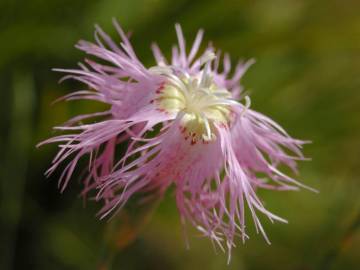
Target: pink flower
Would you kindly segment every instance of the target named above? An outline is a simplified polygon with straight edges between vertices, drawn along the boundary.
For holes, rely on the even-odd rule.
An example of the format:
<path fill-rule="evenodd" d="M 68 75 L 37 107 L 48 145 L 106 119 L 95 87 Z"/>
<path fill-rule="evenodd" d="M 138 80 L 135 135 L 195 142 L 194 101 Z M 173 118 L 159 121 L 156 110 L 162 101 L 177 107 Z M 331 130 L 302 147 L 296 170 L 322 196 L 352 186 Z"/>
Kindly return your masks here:
<path fill-rule="evenodd" d="M 105 202 L 101 212 L 102 217 L 122 208 L 134 194 L 139 193 L 146 199 L 163 195 L 170 185 L 175 186 L 176 203 L 183 223 L 189 222 L 218 245 L 221 249 L 230 251 L 235 244 L 235 235 L 240 236 L 244 242 L 248 237 L 245 232 L 245 209 L 250 212 L 256 228 L 268 239 L 256 213 L 262 213 L 272 221 L 287 222 L 266 209 L 256 193 L 257 188 L 276 190 L 295 190 L 299 187 L 307 187 L 278 170 L 278 166 L 284 164 L 296 172 L 296 160 L 305 160 L 300 149 L 305 142 L 292 138 L 274 121 L 258 112 L 250 110 L 250 98 L 243 93 L 240 80 L 253 61 L 238 63 L 232 76 L 230 58 L 226 53 L 221 64 L 221 54 L 209 46 L 200 56 L 199 49 L 203 34 L 203 30 L 199 31 L 189 53 L 180 26 L 175 26 L 179 45 L 173 47 L 171 63 L 166 60 L 156 45 L 152 47 L 156 62 L 155 66 L 146 68 L 137 57 L 127 37 L 118 24 L 113 22 L 122 39 L 120 46 L 115 43 L 97 26 L 95 34 L 96 44 L 80 41 L 76 47 L 90 55 L 101 59 L 101 63 L 86 59 L 79 69 L 56 69 L 68 74 L 64 79 L 71 78 L 86 84 L 88 90 L 77 91 L 63 98 L 67 100 L 88 99 L 110 104 L 108 111 L 78 116 L 56 129 L 68 132 L 41 143 L 58 143 L 60 149 L 46 174 L 51 174 L 62 163 L 68 162 L 59 180 L 62 191 L 66 187 L 80 158 L 86 155 L 90 157 L 84 184 L 84 194 L 96 189 L 96 200 Z M 127 150 L 120 158 L 116 158 L 117 146 L 123 142 L 128 142 Z M 81 123 L 92 118 L 97 118 L 97 122 Z"/>

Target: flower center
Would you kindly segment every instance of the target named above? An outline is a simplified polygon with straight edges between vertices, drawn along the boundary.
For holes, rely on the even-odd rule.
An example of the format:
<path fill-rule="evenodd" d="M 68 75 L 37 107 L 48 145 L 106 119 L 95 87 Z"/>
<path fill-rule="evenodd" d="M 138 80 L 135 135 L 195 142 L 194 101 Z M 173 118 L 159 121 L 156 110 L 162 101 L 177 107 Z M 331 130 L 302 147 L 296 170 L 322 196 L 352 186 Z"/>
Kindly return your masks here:
<path fill-rule="evenodd" d="M 184 134 L 186 139 L 190 137 L 191 143 L 195 143 L 200 140 L 205 143 L 216 139 L 216 129 L 215 125 L 227 125 L 231 119 L 231 105 L 238 104 L 235 100 L 231 99 L 231 93 L 226 89 L 218 87 L 215 83 L 212 76 L 210 64 L 215 57 L 214 53 L 208 52 L 200 60 L 203 67 L 196 75 L 190 75 L 183 71 L 176 70 L 170 66 L 158 66 L 151 68 L 152 71 L 164 76 L 166 79 L 156 92 L 157 94 L 155 101 L 159 109 L 168 113 L 175 114 L 181 118 L 181 130 Z"/>

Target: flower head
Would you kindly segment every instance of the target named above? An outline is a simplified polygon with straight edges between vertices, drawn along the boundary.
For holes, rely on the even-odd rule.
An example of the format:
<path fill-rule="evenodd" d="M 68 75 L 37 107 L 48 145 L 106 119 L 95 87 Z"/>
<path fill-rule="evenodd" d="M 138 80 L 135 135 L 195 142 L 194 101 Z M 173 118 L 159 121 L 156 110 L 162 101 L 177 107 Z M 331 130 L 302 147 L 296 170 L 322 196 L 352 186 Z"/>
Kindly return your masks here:
<path fill-rule="evenodd" d="M 134 194 L 140 193 L 146 198 L 162 196 L 169 186 L 175 186 L 176 203 L 183 223 L 189 222 L 218 245 L 221 249 L 230 251 L 235 244 L 235 236 L 240 236 L 243 241 L 248 237 L 245 231 L 245 210 L 249 210 L 257 230 L 268 240 L 256 213 L 262 213 L 272 221 L 287 222 L 266 209 L 256 193 L 257 188 L 277 190 L 294 190 L 305 186 L 280 171 L 279 165 L 284 164 L 296 172 L 296 161 L 304 159 L 300 149 L 305 142 L 292 138 L 277 123 L 260 113 L 250 109 L 250 98 L 244 95 L 240 80 L 253 61 L 240 62 L 231 76 L 231 63 L 226 53 L 221 64 L 221 54 L 209 46 L 201 55 L 199 51 L 203 31 L 199 31 L 188 54 L 180 25 L 176 25 L 178 46 L 173 47 L 171 63 L 166 60 L 157 45 L 151 46 L 157 63 L 148 69 L 138 59 L 127 37 L 115 20 L 115 26 L 122 40 L 119 46 L 97 26 L 95 34 L 96 44 L 80 41 L 76 47 L 93 57 L 101 59 L 101 64 L 88 59 L 77 69 L 56 69 L 68 74 L 65 78 L 75 79 L 88 86 L 88 90 L 78 91 L 64 97 L 68 100 L 89 99 L 109 104 L 107 111 L 77 116 L 62 126 L 56 128 L 68 133 L 52 138 L 42 143 L 58 143 L 60 149 L 47 173 L 51 174 L 62 163 L 67 163 L 58 182 L 62 189 L 66 187 L 80 158 L 86 155 L 90 157 L 84 184 L 83 195 L 95 189 L 97 200 L 105 203 L 100 213 L 102 217 L 122 208 Z M 117 159 L 116 147 L 126 141 L 128 145 L 125 153 Z M 80 121 L 92 118 L 99 120 L 85 124 Z"/>

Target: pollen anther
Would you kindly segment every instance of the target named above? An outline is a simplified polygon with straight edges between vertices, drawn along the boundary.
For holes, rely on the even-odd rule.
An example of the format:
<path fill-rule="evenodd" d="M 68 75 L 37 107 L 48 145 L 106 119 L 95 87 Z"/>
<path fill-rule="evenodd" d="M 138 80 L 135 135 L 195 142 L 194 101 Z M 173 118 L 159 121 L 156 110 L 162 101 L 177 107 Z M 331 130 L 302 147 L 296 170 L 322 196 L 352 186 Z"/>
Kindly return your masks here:
<path fill-rule="evenodd" d="M 210 63 L 214 58 L 214 54 L 209 53 L 203 60 L 203 69 L 196 77 L 186 73 L 176 72 L 170 67 L 153 67 L 152 71 L 164 77 L 164 81 L 156 91 L 156 104 L 160 110 L 172 114 L 181 116 L 181 124 L 183 128 L 182 132 L 186 138 L 190 136 L 196 141 L 201 140 L 206 142 L 216 140 L 216 128 L 222 126 L 228 125 L 232 117 L 231 106 L 238 101 L 233 100 L 231 94 L 227 89 L 221 88 L 217 85 L 210 70 Z"/>

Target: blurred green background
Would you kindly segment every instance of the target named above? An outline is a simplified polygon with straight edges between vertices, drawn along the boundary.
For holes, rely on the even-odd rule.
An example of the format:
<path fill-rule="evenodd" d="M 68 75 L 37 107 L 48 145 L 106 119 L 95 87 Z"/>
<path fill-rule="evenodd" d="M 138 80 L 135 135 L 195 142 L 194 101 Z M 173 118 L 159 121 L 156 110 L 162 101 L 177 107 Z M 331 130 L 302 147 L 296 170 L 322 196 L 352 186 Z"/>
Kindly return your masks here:
<path fill-rule="evenodd" d="M 107 269 L 102 263 L 113 259 L 113 269 L 331 269 L 360 269 L 360 202 L 359 198 L 360 132 L 360 0 L 251 0 L 245 1 L 173 0 L 50 0 L 0 0 L 0 123 L 1 129 L 0 154 L 0 216 L 1 220 L 0 241 L 0 269 Z M 48 146 L 38 150 L 34 145 L 52 134 L 51 128 L 76 114 L 97 110 L 98 105 L 91 102 L 64 102 L 51 106 L 51 101 L 79 87 L 75 82 L 56 83 L 61 75 L 51 71 L 53 67 L 73 67 L 85 56 L 72 46 L 80 39 L 93 40 L 93 23 L 99 23 L 115 40 L 119 40 L 111 24 L 111 17 L 117 18 L 126 31 L 133 31 L 132 42 L 139 56 L 147 66 L 154 64 L 148 45 L 156 39 L 168 56 L 175 39 L 174 22 L 180 22 L 190 43 L 199 27 L 205 28 L 205 42 L 212 40 L 215 46 L 230 53 L 233 60 L 255 58 L 257 62 L 244 77 L 243 83 L 251 92 L 253 108 L 270 116 L 283 125 L 295 137 L 312 140 L 313 144 L 305 146 L 305 154 L 314 160 L 300 164 L 300 180 L 320 190 L 319 195 L 308 192 L 281 192 L 261 191 L 261 196 L 270 210 L 289 220 L 289 225 L 263 223 L 273 245 L 267 245 L 261 236 L 256 234 L 248 221 L 251 238 L 244 246 L 241 242 L 234 250 L 230 266 L 226 266 L 226 257 L 223 253 L 215 254 L 210 242 L 189 228 L 190 251 L 186 249 L 172 192 L 169 192 L 152 215 L 148 209 L 138 209 L 130 205 L 114 222 L 99 221 L 95 215 L 100 206 L 90 201 L 85 207 L 78 196 L 81 186 L 75 177 L 67 190 L 61 195 L 57 188 L 57 173 L 48 180 L 42 175 L 56 151 L 56 146 Z"/>

